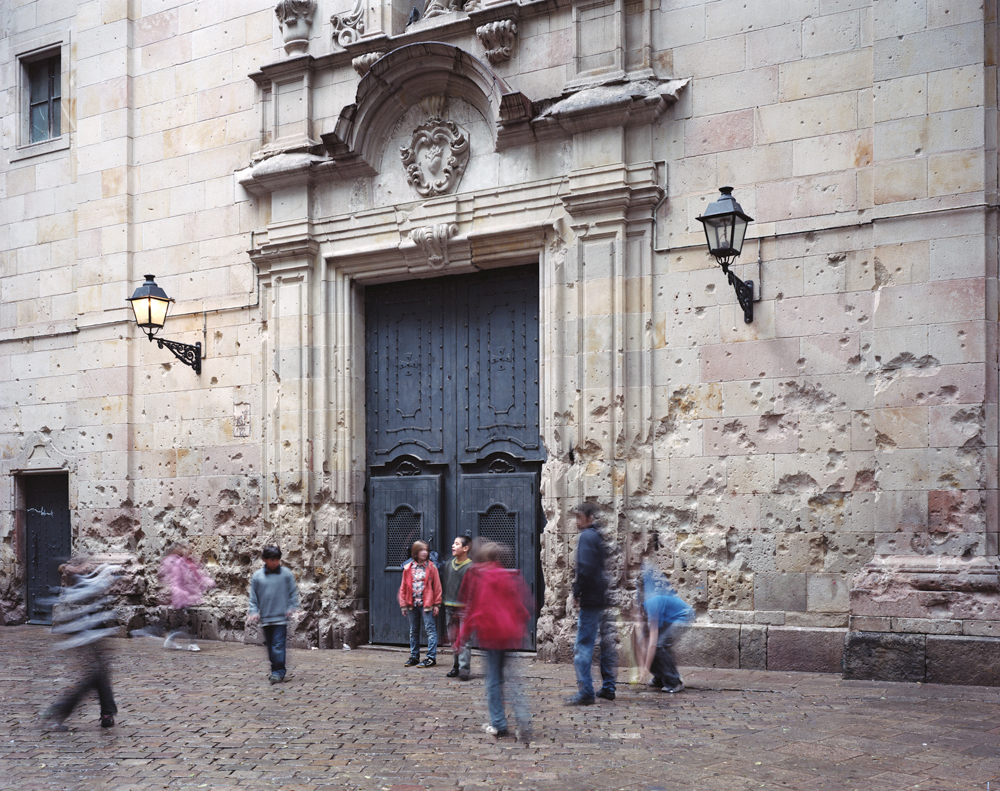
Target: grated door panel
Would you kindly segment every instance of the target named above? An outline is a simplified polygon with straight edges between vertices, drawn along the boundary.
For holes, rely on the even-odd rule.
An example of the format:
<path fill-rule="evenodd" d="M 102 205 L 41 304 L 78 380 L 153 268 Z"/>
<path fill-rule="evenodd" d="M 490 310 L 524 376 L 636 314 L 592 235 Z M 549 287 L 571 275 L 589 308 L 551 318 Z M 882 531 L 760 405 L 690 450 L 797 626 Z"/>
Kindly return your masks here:
<path fill-rule="evenodd" d="M 509 551 L 504 558 L 504 566 L 510 569 L 517 568 L 517 520 L 516 513 L 510 513 L 502 505 L 493 505 L 484 513 L 479 513 L 478 534 L 479 538 L 498 543 L 507 547 Z"/>
<path fill-rule="evenodd" d="M 421 514 L 416 513 L 407 506 L 400 506 L 387 518 L 386 531 L 387 550 L 386 559 L 386 566 L 402 566 L 410 556 L 410 548 L 414 542 L 420 539 L 422 519 Z"/>

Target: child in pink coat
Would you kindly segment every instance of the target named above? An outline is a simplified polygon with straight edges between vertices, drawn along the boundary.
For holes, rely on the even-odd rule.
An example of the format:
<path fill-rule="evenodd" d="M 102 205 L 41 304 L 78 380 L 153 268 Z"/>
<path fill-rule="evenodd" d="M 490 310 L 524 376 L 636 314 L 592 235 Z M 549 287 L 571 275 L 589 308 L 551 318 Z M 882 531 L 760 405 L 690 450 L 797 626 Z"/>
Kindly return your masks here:
<path fill-rule="evenodd" d="M 159 576 L 165 593 L 169 594 L 169 605 L 172 609 L 181 611 L 181 622 L 185 623 L 190 619 L 186 609 L 200 603 L 206 591 L 215 586 L 214 580 L 207 574 L 199 563 L 191 557 L 189 549 L 185 545 L 175 544 L 169 549 L 160 565 Z M 165 640 L 164 648 L 176 648 L 182 650 L 199 651 L 200 649 L 183 628 L 170 633 Z M 176 642 L 178 637 L 187 637 L 187 645 L 182 645 Z"/>

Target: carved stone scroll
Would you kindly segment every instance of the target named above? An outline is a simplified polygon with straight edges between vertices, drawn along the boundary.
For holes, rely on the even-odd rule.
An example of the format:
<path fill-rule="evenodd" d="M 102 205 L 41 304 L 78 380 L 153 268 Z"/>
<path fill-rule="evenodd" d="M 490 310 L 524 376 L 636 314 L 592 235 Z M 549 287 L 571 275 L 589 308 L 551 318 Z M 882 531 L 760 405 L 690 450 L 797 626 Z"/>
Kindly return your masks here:
<path fill-rule="evenodd" d="M 507 61 L 511 58 L 513 48 L 516 42 L 517 30 L 516 24 L 511 18 L 488 23 L 477 28 L 476 33 L 486 50 L 486 55 L 490 62 L 495 64 Z"/>
<path fill-rule="evenodd" d="M 470 152 L 468 138 L 454 122 L 434 117 L 414 129 L 411 145 L 400 149 L 402 161 L 407 173 L 407 180 L 421 197 L 437 196 L 455 191 L 467 166 Z"/>
<path fill-rule="evenodd" d="M 442 269 L 449 264 L 448 241 L 458 233 L 458 226 L 454 223 L 439 223 L 432 226 L 428 226 L 412 229 L 409 234 L 410 238 L 423 252 L 427 257 L 431 267 L 435 269 Z"/>
<path fill-rule="evenodd" d="M 429 0 L 423 14 L 423 18 L 427 19 L 456 11 L 461 7 L 459 0 Z"/>
<path fill-rule="evenodd" d="M 355 0 L 353 8 L 345 13 L 332 15 L 330 19 L 333 27 L 334 38 L 340 46 L 344 47 L 359 40 L 365 31 L 365 0 Z"/>
<path fill-rule="evenodd" d="M 309 29 L 312 22 L 316 7 L 316 0 L 281 0 L 275 8 L 275 13 L 282 31 L 285 51 L 289 55 L 302 55 L 307 53 L 308 49 Z"/>
<path fill-rule="evenodd" d="M 376 61 L 385 55 L 385 51 L 376 51 L 363 54 L 354 58 L 351 64 L 360 77 L 364 77 L 368 72 Z"/>

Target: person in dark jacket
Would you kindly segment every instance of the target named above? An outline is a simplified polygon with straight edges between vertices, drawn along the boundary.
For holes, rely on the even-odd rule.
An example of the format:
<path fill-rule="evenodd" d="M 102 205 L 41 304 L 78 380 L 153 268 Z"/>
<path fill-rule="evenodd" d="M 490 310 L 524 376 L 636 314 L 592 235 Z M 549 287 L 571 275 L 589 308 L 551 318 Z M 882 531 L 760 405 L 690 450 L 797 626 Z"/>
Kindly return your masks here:
<path fill-rule="evenodd" d="M 579 607 L 578 629 L 574 652 L 574 660 L 578 689 L 577 694 L 565 701 L 569 705 L 589 705 L 596 702 L 591 673 L 594 649 L 599 635 L 601 640 L 600 666 L 602 678 L 602 687 L 596 696 L 609 700 L 615 700 L 617 665 L 617 655 L 615 625 L 608 612 L 608 582 L 605 568 L 606 548 L 595 521 L 599 509 L 592 503 L 584 503 L 575 510 L 577 527 L 581 531 L 577 549 L 576 570 L 573 586 L 573 596 Z"/>

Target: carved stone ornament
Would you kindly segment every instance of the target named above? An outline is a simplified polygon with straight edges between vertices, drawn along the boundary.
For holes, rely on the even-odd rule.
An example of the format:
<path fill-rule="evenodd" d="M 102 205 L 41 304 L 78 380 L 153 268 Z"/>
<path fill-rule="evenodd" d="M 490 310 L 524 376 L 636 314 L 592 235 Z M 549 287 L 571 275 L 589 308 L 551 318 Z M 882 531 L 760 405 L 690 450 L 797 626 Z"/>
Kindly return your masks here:
<path fill-rule="evenodd" d="M 457 234 L 458 226 L 454 223 L 439 223 L 439 224 L 412 229 L 409 234 L 410 238 L 423 252 L 427 257 L 431 267 L 435 269 L 441 269 L 449 264 L 448 246 L 449 240 Z"/>
<path fill-rule="evenodd" d="M 334 37 L 340 46 L 344 47 L 359 40 L 365 31 L 365 5 L 364 0 L 355 0 L 353 8 L 348 12 L 331 16 L 330 20 L 332 24 Z"/>
<path fill-rule="evenodd" d="M 426 7 L 423 14 L 423 18 L 427 19 L 456 11 L 461 8 L 459 0 L 428 0 Z"/>
<path fill-rule="evenodd" d="M 289 55 L 299 55 L 306 54 L 308 50 L 309 29 L 312 22 L 316 7 L 316 0 L 280 0 L 275 9 L 275 13 L 282 31 L 285 51 Z"/>
<path fill-rule="evenodd" d="M 376 51 L 363 54 L 354 58 L 351 64 L 360 77 L 364 77 L 375 62 L 386 54 L 384 51 Z"/>
<path fill-rule="evenodd" d="M 414 129 L 411 146 L 400 149 L 403 164 L 406 169 L 408 181 L 421 197 L 430 197 L 450 193 L 456 189 L 467 166 L 470 152 L 468 138 L 454 122 L 434 116 Z"/>
<path fill-rule="evenodd" d="M 490 62 L 494 64 L 507 61 L 511 58 L 514 45 L 516 41 L 517 31 L 516 23 L 510 19 L 491 22 L 477 28 L 476 33 L 481 42 L 486 49 L 486 55 Z"/>

